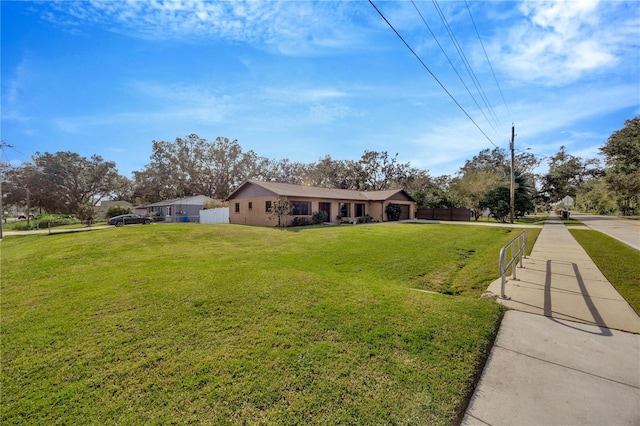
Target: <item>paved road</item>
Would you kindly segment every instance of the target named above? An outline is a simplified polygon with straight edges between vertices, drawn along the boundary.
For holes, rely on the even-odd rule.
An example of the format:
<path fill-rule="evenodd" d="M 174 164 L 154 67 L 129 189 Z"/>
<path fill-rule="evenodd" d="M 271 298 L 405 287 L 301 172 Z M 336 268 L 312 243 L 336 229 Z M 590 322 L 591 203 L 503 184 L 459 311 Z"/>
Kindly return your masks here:
<path fill-rule="evenodd" d="M 582 222 L 589 228 L 599 231 L 612 237 L 640 251 L 640 221 L 608 216 L 602 216 L 583 213 L 571 212 L 571 217 Z"/>

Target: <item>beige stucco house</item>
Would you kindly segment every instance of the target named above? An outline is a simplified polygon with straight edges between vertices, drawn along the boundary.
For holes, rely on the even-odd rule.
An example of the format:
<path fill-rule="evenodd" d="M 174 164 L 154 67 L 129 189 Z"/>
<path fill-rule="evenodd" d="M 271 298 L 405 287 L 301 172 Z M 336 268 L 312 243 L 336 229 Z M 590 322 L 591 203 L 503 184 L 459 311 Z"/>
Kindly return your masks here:
<path fill-rule="evenodd" d="M 328 221 L 335 223 L 346 220 L 353 223 L 360 217 L 369 216 L 375 221 L 388 221 L 385 209 L 389 203 L 394 203 L 400 206 L 401 210 L 400 221 L 414 218 L 414 201 L 410 195 L 402 189 L 379 191 L 358 191 L 315 187 L 272 182 L 253 181 L 249 180 L 240 185 L 227 199 L 230 204 L 229 217 L 230 223 L 267 226 L 278 226 L 278 219 L 274 218 L 270 211 L 272 204 L 280 197 L 286 197 L 292 207 L 292 213 L 289 217 L 288 224 L 297 216 L 311 217 L 316 211 L 325 211 L 328 215 Z"/>

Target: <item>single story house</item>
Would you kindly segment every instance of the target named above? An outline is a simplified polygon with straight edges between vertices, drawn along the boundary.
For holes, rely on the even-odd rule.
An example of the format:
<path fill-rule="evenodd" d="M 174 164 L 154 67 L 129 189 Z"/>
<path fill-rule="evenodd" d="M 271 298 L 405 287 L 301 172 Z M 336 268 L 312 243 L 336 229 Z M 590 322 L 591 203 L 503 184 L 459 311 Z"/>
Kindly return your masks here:
<path fill-rule="evenodd" d="M 328 222 L 339 223 L 344 219 L 354 223 L 360 217 L 369 216 L 375 221 L 387 221 L 386 208 L 388 204 L 394 203 L 400 206 L 401 211 L 400 220 L 414 219 L 414 200 L 407 192 L 401 189 L 378 191 L 360 191 L 315 187 L 273 182 L 268 182 L 248 180 L 238 187 L 227 199 L 230 203 L 229 223 L 268 226 L 278 226 L 278 221 L 270 212 L 272 204 L 280 197 L 286 197 L 292 207 L 289 223 L 296 217 L 311 217 L 316 211 L 324 211 L 328 214 Z"/>
<path fill-rule="evenodd" d="M 203 205 L 207 202 L 212 201 L 212 198 L 202 195 L 178 198 L 166 200 L 142 206 L 136 208 L 137 213 L 143 208 L 145 213 L 155 218 L 156 221 L 177 222 L 199 222 L 199 212 L 203 209 Z"/>

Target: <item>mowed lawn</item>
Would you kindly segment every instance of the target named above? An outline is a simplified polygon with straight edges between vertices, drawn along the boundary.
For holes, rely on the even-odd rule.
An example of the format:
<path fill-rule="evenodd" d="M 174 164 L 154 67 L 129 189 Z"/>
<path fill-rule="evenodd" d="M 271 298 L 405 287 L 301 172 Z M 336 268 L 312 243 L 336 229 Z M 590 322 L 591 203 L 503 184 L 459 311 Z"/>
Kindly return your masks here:
<path fill-rule="evenodd" d="M 449 424 L 459 419 L 490 347 L 503 312 L 498 304 L 478 297 L 496 276 L 498 249 L 519 231 L 504 228 L 413 224 L 364 225 L 286 230 L 228 225 L 167 224 L 99 230 L 86 233 L 8 237 L 1 243 L 1 424 Z M 435 294 L 415 289 L 434 290 L 448 294 Z M 531 245 L 539 230 L 531 230 Z"/>
<path fill-rule="evenodd" d="M 640 251 L 600 232 L 591 230 L 579 230 L 571 229 L 570 232 L 596 264 L 601 271 L 636 312 L 640 314 L 640 275 L 638 267 L 640 263 Z"/>

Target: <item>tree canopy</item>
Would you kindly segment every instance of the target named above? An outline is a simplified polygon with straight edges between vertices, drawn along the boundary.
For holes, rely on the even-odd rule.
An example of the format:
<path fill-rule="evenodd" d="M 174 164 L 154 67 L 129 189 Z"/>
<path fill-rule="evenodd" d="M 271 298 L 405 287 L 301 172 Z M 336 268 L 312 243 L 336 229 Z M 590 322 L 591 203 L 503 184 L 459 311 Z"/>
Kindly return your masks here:
<path fill-rule="evenodd" d="M 119 175 L 113 162 L 107 161 L 96 155 L 86 158 L 72 152 L 36 153 L 30 162 L 16 168 L 2 166 L 4 203 L 33 207 L 47 212 L 76 214 L 81 217 L 90 216 L 93 206 L 103 198 L 127 201 L 139 205 L 174 198 L 199 194 L 222 200 L 244 181 L 250 179 L 355 190 L 381 190 L 402 188 L 411 193 L 419 207 L 466 207 L 474 211 L 477 217 L 484 208 L 489 207 L 496 212 L 502 211 L 505 194 L 504 189 L 509 187 L 510 161 L 507 150 L 499 148 L 482 150 L 463 165 L 455 176 L 431 176 L 429 172 L 398 161 L 398 154 L 366 150 L 358 160 L 337 160 L 327 155 L 312 163 L 293 162 L 288 159 L 270 159 L 242 149 L 238 140 L 219 136 L 212 142 L 193 134 L 170 141 L 152 141 L 152 152 L 149 163 L 142 170 L 133 172 L 133 180 Z M 597 159 L 585 159 L 569 154 L 563 145 L 550 159 L 548 172 L 539 179 L 540 188 L 535 188 L 533 172 L 541 161 L 533 154 L 526 151 L 515 155 L 516 210 L 520 215 L 531 210 L 534 198 L 550 204 L 568 195 L 574 196 L 581 207 L 601 212 L 611 212 L 617 208 L 624 212 L 638 211 L 640 189 L 640 116 L 625 122 L 624 128 L 614 132 L 600 149 L 605 159 L 604 170 Z"/>
<path fill-rule="evenodd" d="M 35 153 L 32 158 L 33 162 L 22 167 L 9 170 L 7 174 L 8 180 L 6 200 L 17 204 L 19 199 L 28 199 L 31 207 L 46 211 L 67 214 L 74 214 L 83 219 L 91 218 L 93 213 L 93 207 L 102 199 L 112 196 L 113 190 L 117 187 L 118 175 L 114 162 L 104 161 L 102 157 L 95 155 L 89 158 L 83 157 L 76 153 L 68 152 L 47 153 Z"/>
<path fill-rule="evenodd" d="M 605 174 L 605 181 L 608 188 L 615 196 L 618 204 L 622 211 L 632 210 L 637 211 L 639 206 L 640 188 L 640 116 L 633 119 L 625 121 L 625 126 L 620 130 L 614 132 L 600 149 L 605 158 L 606 167 Z"/>
<path fill-rule="evenodd" d="M 507 188 L 507 196 L 506 200 L 508 213 L 510 209 L 510 174 L 511 162 L 507 150 L 496 148 L 492 150 L 485 149 L 471 159 L 466 161 L 464 166 L 460 168 L 454 183 L 455 190 L 461 198 L 463 206 L 473 211 L 476 221 L 484 209 L 490 208 L 494 214 L 498 211 L 502 211 L 502 205 L 498 202 L 504 194 L 503 188 Z M 523 212 L 533 210 L 528 206 L 533 204 L 533 200 L 535 193 L 535 188 L 533 184 L 533 169 L 540 163 L 531 153 L 520 153 L 515 157 L 514 166 L 516 205 L 521 205 L 519 211 Z M 502 220 L 501 213 L 498 220 Z"/>
<path fill-rule="evenodd" d="M 548 173 L 542 177 L 542 187 L 541 191 L 545 199 L 553 203 L 561 200 L 566 196 L 570 196 L 574 198 L 585 182 L 589 179 L 599 176 L 602 172 L 597 159 L 584 159 L 567 153 L 565 146 L 561 146 L 559 151 L 555 155 L 550 158 Z"/>
<path fill-rule="evenodd" d="M 135 196 L 147 202 L 152 202 L 196 194 L 206 195 L 215 198 L 225 198 L 232 189 L 254 174 L 257 156 L 253 151 L 244 152 L 237 141 L 219 136 L 214 142 L 210 142 L 193 133 L 185 138 L 176 138 L 174 142 L 160 141 L 152 141 L 151 161 L 142 172 L 134 172 L 136 187 Z"/>

